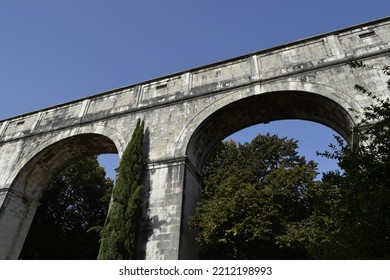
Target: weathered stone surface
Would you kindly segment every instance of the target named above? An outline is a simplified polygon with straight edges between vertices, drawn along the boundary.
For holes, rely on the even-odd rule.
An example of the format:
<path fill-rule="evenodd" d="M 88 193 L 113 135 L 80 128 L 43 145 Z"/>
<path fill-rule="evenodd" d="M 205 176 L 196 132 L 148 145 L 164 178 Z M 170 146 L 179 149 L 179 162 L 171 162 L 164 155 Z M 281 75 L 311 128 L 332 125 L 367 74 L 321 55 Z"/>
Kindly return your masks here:
<path fill-rule="evenodd" d="M 145 177 L 145 206 L 142 221 L 140 255 L 146 259 L 184 259 L 197 257 L 197 246 L 187 222 L 200 198 L 199 172 L 204 161 L 215 144 L 231 133 L 253 124 L 282 119 L 304 119 L 322 123 L 334 129 L 349 141 L 353 141 L 353 130 L 358 120 L 351 116 L 349 108 L 359 112 L 373 101 L 354 90 L 355 83 L 364 84 L 379 96 L 388 96 L 382 73 L 374 69 L 366 69 L 357 76 L 346 64 L 353 60 L 362 60 L 366 63 L 379 66 L 390 65 L 390 18 L 372 22 L 247 55 L 89 97 L 35 112 L 0 121 L 0 259 L 14 259 L 18 257 L 37 206 L 50 178 L 73 161 L 86 155 L 104 153 L 117 153 L 121 156 L 135 126 L 137 118 L 144 118 L 146 130 L 147 173 Z"/>

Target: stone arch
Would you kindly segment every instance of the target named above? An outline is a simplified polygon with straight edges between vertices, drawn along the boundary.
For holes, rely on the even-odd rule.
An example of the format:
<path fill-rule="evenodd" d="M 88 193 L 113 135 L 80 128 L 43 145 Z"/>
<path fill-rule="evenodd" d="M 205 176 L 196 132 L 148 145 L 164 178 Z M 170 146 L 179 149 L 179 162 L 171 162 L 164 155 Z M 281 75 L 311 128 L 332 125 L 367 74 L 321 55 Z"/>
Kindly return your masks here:
<path fill-rule="evenodd" d="M 47 146 L 41 145 L 34 150 L 41 148 L 38 152 L 34 152 L 34 155 L 18 171 L 17 175 L 10 185 L 6 201 L 9 207 L 7 207 L 8 212 L 1 215 L 10 215 L 9 220 L 12 221 L 12 225 L 8 225 L 9 239 L 6 246 L 10 248 L 7 258 L 14 259 L 18 257 L 29 229 L 36 210 L 39 205 L 39 201 L 51 178 L 59 172 L 74 162 L 84 157 L 104 153 L 118 153 L 118 149 L 114 141 L 108 137 L 101 134 L 91 133 L 83 133 L 67 137 L 55 142 L 52 139 Z"/>
<path fill-rule="evenodd" d="M 97 138 L 99 134 L 102 139 L 107 137 L 107 141 L 112 143 L 116 148 L 114 153 L 118 154 L 120 158 L 126 146 L 125 141 L 119 131 L 106 125 L 102 125 L 98 124 L 91 128 L 89 127 L 81 127 L 76 129 L 60 131 L 59 133 L 54 133 L 49 136 L 51 137 L 46 137 L 43 141 L 38 137 L 34 142 L 34 148 L 28 150 L 28 154 L 23 154 L 15 165 L 15 167 L 6 180 L 6 186 L 15 185 L 15 179 L 18 175 L 21 169 L 22 169 L 36 156 L 44 150 L 52 145 L 75 136 L 82 135 L 96 135 Z M 18 191 L 15 188 L 14 191 Z"/>
<path fill-rule="evenodd" d="M 219 107 L 204 114 L 202 119 L 191 133 L 186 148 L 187 161 L 184 182 L 184 190 L 182 214 L 182 221 L 180 255 L 184 258 L 188 257 L 184 252 L 190 251 L 195 252 L 196 248 L 194 234 L 188 227 L 188 219 L 193 214 L 201 196 L 200 176 L 202 167 L 208 155 L 215 145 L 232 133 L 252 125 L 279 120 L 298 119 L 316 122 L 329 127 L 337 132 L 349 142 L 353 139 L 354 120 L 345 105 L 354 102 L 347 99 L 343 101 L 342 105 L 326 96 L 306 91 L 290 90 L 270 92 L 248 96 Z M 196 258 L 195 253 L 189 258 Z"/>
<path fill-rule="evenodd" d="M 33 200 L 37 201 L 40 199 L 43 190 L 53 176 L 74 162 L 84 157 L 104 153 L 118 153 L 118 150 L 112 140 L 105 136 L 99 134 L 90 133 L 86 134 L 80 134 L 63 139 L 48 146 L 36 154 L 29 160 L 19 172 L 11 186 L 11 190 L 22 195 L 28 200 Z"/>
<path fill-rule="evenodd" d="M 235 107 L 240 107 L 239 111 L 247 115 L 247 120 L 251 111 L 252 116 L 248 123 L 243 122 L 242 125 L 235 124 L 221 134 L 214 144 L 235 132 L 251 125 L 269 122 L 274 120 L 293 119 L 299 119 L 312 121 L 320 123 L 333 129 L 345 138 L 348 142 L 352 142 L 353 138 L 352 132 L 355 122 L 359 120 L 350 115 L 351 110 L 359 114 L 363 109 L 361 105 L 349 94 L 327 85 L 319 83 L 311 83 L 298 80 L 290 80 L 288 81 L 277 81 L 269 83 L 254 85 L 253 88 L 242 89 L 223 94 L 221 98 L 211 102 L 193 117 L 183 129 L 177 141 L 174 153 L 174 157 L 185 156 L 192 162 L 194 158 L 192 148 L 196 137 L 200 136 L 199 132 L 204 131 L 206 125 L 211 126 L 217 119 L 218 114 L 226 114 L 228 119 L 233 120 L 233 115 L 230 119 L 229 114 L 235 110 Z M 265 113 L 273 108 L 274 113 L 267 117 L 263 114 L 259 114 L 261 111 Z M 342 122 L 337 121 L 336 118 L 342 119 Z M 279 107 L 279 114 L 276 113 Z M 198 165 L 194 160 L 193 164 Z M 263 99 L 266 103 L 262 104 Z"/>
<path fill-rule="evenodd" d="M 188 158 L 194 166 L 201 167 L 206 159 L 208 154 L 215 144 L 222 140 L 229 135 L 237 131 L 252 125 L 279 120 L 294 119 L 298 119 L 311 121 L 319 123 L 329 127 L 344 137 L 347 141 L 351 142 L 353 137 L 352 132 L 355 124 L 352 117 L 346 109 L 334 101 L 326 97 L 320 95 L 302 91 L 277 91 L 249 97 L 233 102 L 219 109 L 205 119 L 197 128 L 192 135 L 188 143 L 186 154 Z"/>

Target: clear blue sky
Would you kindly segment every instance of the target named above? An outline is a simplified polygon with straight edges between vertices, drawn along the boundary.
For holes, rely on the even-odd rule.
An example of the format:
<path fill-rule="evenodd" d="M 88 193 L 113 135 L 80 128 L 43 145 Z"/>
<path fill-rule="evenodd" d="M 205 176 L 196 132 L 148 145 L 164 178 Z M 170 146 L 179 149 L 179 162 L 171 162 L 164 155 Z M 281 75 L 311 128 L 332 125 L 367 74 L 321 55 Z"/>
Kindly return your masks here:
<path fill-rule="evenodd" d="M 252 0 L 111 0 L 0 0 L 0 119 L 6 118 L 128 85 L 282 44 L 388 16 L 390 11 L 390 0 L 373 0 L 369 1 L 355 0 L 302 1 Z M 249 129 L 234 137 L 240 141 L 249 141 L 256 133 L 268 131 L 300 140 L 302 153 L 312 159 L 316 150 L 323 151 L 332 139 L 332 131 L 319 125 L 305 122 L 275 122 L 268 125 Z M 325 161 L 320 166 L 322 171 L 333 167 Z M 115 160 L 105 160 L 111 165 L 117 165 Z"/>

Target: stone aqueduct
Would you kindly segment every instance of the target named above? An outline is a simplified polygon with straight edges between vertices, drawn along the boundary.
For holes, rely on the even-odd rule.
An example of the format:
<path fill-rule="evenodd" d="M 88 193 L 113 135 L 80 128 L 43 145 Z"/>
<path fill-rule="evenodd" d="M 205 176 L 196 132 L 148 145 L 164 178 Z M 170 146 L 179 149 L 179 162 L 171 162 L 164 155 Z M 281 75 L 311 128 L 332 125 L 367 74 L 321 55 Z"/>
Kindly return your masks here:
<path fill-rule="evenodd" d="M 187 227 L 187 218 L 193 214 L 196 204 L 200 199 L 200 169 L 213 145 L 233 132 L 254 124 L 284 119 L 298 119 L 309 120 L 323 124 L 333 129 L 350 142 L 354 139 L 353 132 L 358 121 L 351 114 L 349 108 L 361 113 L 363 107 L 371 104 L 372 100 L 354 90 L 354 84 L 363 84 L 380 96 L 388 95 L 380 70 L 366 69 L 358 74 L 346 65 L 349 61 L 361 60 L 368 64 L 381 66 L 390 64 L 390 17 L 250 54 L 115 90 L 34 112 L 0 121 L 0 259 L 17 259 L 43 192 L 51 177 L 74 161 L 88 155 L 107 153 L 116 153 L 121 156 L 129 140 L 138 118 L 145 120 L 147 173 L 145 177 L 145 200 L 149 201 L 142 220 L 140 255 L 146 259 L 196 259 L 198 251 L 193 232 Z"/>

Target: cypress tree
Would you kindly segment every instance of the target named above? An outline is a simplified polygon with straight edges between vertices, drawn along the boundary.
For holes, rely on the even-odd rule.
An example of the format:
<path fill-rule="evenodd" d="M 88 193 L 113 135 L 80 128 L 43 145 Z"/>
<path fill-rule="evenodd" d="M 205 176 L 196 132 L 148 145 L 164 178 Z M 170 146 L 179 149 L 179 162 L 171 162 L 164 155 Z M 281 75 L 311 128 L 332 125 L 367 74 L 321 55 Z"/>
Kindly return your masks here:
<path fill-rule="evenodd" d="M 104 226 L 100 231 L 101 238 L 98 259 L 114 260 L 129 259 L 137 259 L 137 246 L 139 219 L 141 211 L 141 202 L 142 180 L 144 171 L 143 154 L 144 121 L 138 120 L 130 142 L 124 152 L 120 162 L 116 184 L 113 191 L 113 197 L 112 204 L 105 222 Z"/>

